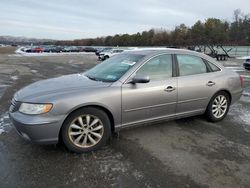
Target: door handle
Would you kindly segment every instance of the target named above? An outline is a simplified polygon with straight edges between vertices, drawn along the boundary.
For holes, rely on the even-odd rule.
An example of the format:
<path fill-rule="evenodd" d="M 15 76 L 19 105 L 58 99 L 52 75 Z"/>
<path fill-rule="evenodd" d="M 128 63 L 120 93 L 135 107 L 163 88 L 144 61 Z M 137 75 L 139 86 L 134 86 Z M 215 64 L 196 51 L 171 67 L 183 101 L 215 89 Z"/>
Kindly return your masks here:
<path fill-rule="evenodd" d="M 177 88 L 170 86 L 168 86 L 168 87 L 164 89 L 164 91 L 169 92 L 171 92 L 175 90 Z"/>
<path fill-rule="evenodd" d="M 215 82 L 209 81 L 207 84 L 207 86 L 211 86 L 215 85 Z"/>

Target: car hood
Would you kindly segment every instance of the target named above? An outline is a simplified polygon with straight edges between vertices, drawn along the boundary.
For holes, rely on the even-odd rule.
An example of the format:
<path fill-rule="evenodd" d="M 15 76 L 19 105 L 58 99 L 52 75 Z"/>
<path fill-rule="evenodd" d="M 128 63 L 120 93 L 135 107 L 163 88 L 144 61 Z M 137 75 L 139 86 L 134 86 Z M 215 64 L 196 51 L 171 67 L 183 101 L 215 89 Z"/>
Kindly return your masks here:
<path fill-rule="evenodd" d="M 71 74 L 73 75 L 68 75 L 50 79 L 39 81 L 25 87 L 17 92 L 15 95 L 16 100 L 22 101 L 35 97 L 52 94 L 56 93 L 73 92 L 71 91 L 78 90 L 87 89 L 95 87 L 109 87 L 112 83 L 97 81 L 91 80 L 82 74 Z"/>

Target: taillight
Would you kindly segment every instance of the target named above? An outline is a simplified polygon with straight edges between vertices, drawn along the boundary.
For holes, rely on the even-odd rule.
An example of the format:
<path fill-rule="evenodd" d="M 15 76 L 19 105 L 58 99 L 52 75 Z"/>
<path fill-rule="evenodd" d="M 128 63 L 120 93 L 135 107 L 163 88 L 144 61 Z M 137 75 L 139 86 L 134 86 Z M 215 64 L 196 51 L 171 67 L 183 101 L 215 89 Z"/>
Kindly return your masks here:
<path fill-rule="evenodd" d="M 243 85 L 243 76 L 241 74 L 240 76 L 241 88 Z"/>

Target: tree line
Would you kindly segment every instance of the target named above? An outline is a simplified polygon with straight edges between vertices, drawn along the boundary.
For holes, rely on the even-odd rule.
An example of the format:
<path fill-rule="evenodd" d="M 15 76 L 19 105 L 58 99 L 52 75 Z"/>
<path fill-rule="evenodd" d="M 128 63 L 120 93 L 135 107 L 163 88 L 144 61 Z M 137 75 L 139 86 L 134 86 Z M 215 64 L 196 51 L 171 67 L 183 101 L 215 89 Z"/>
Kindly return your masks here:
<path fill-rule="evenodd" d="M 199 20 L 193 25 L 189 27 L 184 24 L 180 24 L 170 31 L 163 29 L 152 29 L 148 31 L 139 32 L 135 34 L 117 34 L 113 36 L 100 37 L 94 38 L 73 40 L 71 41 L 56 41 L 55 44 L 58 45 L 64 45 L 87 46 L 160 46 L 177 47 L 184 46 L 225 45 L 250 45 L 250 15 L 242 13 L 241 10 L 238 9 L 233 12 L 233 20 L 231 23 L 227 21 L 214 18 L 209 18 L 204 21 Z"/>

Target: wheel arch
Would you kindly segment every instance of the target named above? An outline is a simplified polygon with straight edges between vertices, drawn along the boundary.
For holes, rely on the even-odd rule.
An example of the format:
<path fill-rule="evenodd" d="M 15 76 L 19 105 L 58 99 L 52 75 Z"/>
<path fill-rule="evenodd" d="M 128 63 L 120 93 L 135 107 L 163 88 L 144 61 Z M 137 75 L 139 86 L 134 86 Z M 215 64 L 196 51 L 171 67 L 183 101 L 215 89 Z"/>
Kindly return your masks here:
<path fill-rule="evenodd" d="M 220 89 L 222 90 L 217 91 L 213 96 L 220 92 L 224 92 L 228 94 L 230 102 L 231 104 L 232 99 L 232 95 L 229 90 L 225 89 Z"/>
<path fill-rule="evenodd" d="M 60 143 L 62 141 L 61 134 L 62 128 L 64 123 L 71 114 L 78 110 L 89 107 L 96 108 L 97 108 L 103 111 L 107 114 L 110 121 L 111 127 L 111 133 L 114 133 L 115 131 L 115 127 L 114 118 L 112 112 L 108 108 L 98 104 L 88 104 L 80 106 L 79 106 L 71 110 L 66 117 L 63 122 L 61 127 L 60 128 L 59 134 L 58 137 Z"/>
<path fill-rule="evenodd" d="M 232 99 L 232 95 L 229 90 L 225 89 L 221 89 L 221 90 L 216 91 L 209 100 L 207 104 L 206 111 L 211 100 L 214 96 L 220 92 L 224 92 L 228 94 L 230 102 L 231 104 Z"/>

